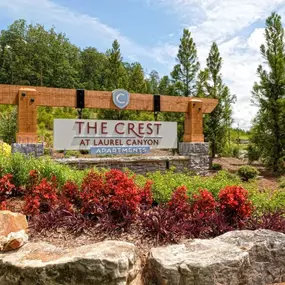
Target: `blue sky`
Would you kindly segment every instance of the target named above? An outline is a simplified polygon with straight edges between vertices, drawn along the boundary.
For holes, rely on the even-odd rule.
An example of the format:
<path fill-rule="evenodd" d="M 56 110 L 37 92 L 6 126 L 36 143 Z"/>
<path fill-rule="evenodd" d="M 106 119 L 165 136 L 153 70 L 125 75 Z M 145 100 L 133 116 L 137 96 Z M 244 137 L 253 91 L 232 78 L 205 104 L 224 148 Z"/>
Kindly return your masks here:
<path fill-rule="evenodd" d="M 54 25 L 58 32 L 65 32 L 71 42 L 83 48 L 87 46 L 93 46 L 102 51 L 110 48 L 113 40 L 118 38 L 124 60 L 131 61 L 140 61 L 147 73 L 154 69 L 162 75 L 168 75 L 175 63 L 175 58 L 183 28 L 189 28 L 197 45 L 199 59 L 203 68 L 212 42 L 217 41 L 224 61 L 222 72 L 225 81 L 236 96 L 238 100 L 234 107 L 234 113 L 235 125 L 245 128 L 249 127 L 256 112 L 256 108 L 250 105 L 251 89 L 256 78 L 256 69 L 262 60 L 260 55 L 259 48 L 264 39 L 263 33 L 265 20 L 272 11 L 277 11 L 285 20 L 285 0 L 134 0 L 15 0 L 0 0 L 0 29 L 4 29 L 16 19 L 23 18 L 29 23 L 42 23 L 47 29 Z"/>

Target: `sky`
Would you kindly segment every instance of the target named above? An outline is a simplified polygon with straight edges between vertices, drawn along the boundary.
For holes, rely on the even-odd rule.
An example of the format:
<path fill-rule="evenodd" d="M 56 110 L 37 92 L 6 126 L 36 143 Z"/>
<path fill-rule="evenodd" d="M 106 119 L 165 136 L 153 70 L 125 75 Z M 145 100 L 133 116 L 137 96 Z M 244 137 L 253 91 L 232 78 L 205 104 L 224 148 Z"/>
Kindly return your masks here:
<path fill-rule="evenodd" d="M 249 130 L 257 109 L 250 103 L 252 86 L 258 79 L 256 71 L 259 64 L 263 63 L 259 49 L 264 40 L 264 28 L 266 18 L 274 11 L 278 13 L 285 19 L 285 0 L 145 0 L 0 0 L 0 29 L 6 29 L 13 21 L 21 18 L 32 24 L 40 23 L 47 29 L 54 26 L 57 32 L 64 32 L 71 42 L 82 48 L 92 46 L 103 52 L 110 48 L 114 39 L 119 41 L 123 58 L 127 62 L 139 61 L 147 74 L 154 70 L 159 72 L 160 76 L 169 75 L 176 61 L 176 57 L 180 39 L 184 28 L 189 29 L 197 46 L 199 61 L 204 69 L 210 47 L 213 41 L 217 42 L 223 59 L 222 74 L 224 82 L 228 85 L 232 93 L 236 95 L 237 101 L 234 107 L 234 126 Z"/>

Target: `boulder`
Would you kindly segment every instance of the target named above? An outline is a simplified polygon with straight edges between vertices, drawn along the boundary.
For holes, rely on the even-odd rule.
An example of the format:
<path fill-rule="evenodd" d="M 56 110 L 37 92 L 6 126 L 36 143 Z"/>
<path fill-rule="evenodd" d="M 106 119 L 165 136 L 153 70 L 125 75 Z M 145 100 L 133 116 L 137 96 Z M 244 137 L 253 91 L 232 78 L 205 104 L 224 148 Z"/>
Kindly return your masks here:
<path fill-rule="evenodd" d="M 3 236 L 0 236 L 0 252 L 3 251 L 3 252 L 17 249 L 24 245 L 28 240 L 28 236 L 23 229 L 22 231 L 15 232 L 11 232 L 7 237 Z"/>
<path fill-rule="evenodd" d="M 245 250 L 249 253 L 250 263 L 250 267 L 246 268 L 244 273 L 245 279 L 251 282 L 247 284 L 256 284 L 261 285 L 265 284 L 280 283 L 285 281 L 285 235 L 281 233 L 263 229 L 263 230 L 250 231 L 248 230 L 229 232 L 216 238 L 214 240 L 225 242 L 239 247 Z"/>
<path fill-rule="evenodd" d="M 54 285 L 58 284 L 65 285 L 90 285 L 94 284 L 105 285 L 140 285 L 140 259 L 137 253 L 136 247 L 132 244 L 126 242 L 114 241 L 107 241 L 103 242 L 72 249 L 62 249 L 47 243 L 28 243 L 15 252 L 0 254 L 0 285 L 12 285 L 16 284 L 27 285 Z"/>
<path fill-rule="evenodd" d="M 0 211 L 0 236 L 7 236 L 12 232 L 17 232 L 22 230 L 26 231 L 28 227 L 28 225 L 27 220 L 25 215 L 18 213 L 14 213 L 10 211 Z"/>
<path fill-rule="evenodd" d="M 233 245 L 215 240 L 189 240 L 182 244 L 156 248 L 152 248 L 147 260 L 146 270 L 146 284 L 151 285 L 219 285 L 245 285 L 243 278 L 243 272 L 249 265 L 249 256 L 247 252 Z"/>
<path fill-rule="evenodd" d="M 0 252 L 3 251 L 15 250 L 24 245 L 28 240 L 28 236 L 26 233 L 28 225 L 25 215 L 20 214 L 18 213 L 14 213 L 10 211 L 0 211 Z"/>
<path fill-rule="evenodd" d="M 245 231 L 230 232 L 211 240 L 188 240 L 182 244 L 156 248 L 152 249 L 147 259 L 146 270 L 146 284 L 151 285 L 226 285 L 266 285 L 285 281 L 285 235 L 283 234 L 267 230 Z"/>

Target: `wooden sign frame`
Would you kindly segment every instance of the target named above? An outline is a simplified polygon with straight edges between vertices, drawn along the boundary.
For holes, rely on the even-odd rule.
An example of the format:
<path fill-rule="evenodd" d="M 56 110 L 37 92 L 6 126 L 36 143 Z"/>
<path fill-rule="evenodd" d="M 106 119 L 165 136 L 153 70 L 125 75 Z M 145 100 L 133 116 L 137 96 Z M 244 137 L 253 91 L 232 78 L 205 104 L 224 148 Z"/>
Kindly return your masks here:
<path fill-rule="evenodd" d="M 18 125 L 17 142 L 20 143 L 38 143 L 37 130 L 37 106 L 60 107 L 71 107 L 76 108 L 77 104 L 77 89 L 72 89 L 54 88 L 29 86 L 7 85 L 0 85 L 0 104 L 11 104 L 18 105 Z M 183 142 L 204 142 L 203 127 L 203 114 L 212 112 L 218 103 L 217 99 L 200 98 L 192 97 L 170 96 L 160 95 L 160 112 L 180 112 L 185 113 L 184 135 Z M 97 91 L 85 90 L 85 108 L 108 109 L 119 109 L 114 104 L 112 100 L 112 92 L 106 91 Z M 130 101 L 128 105 L 124 110 L 154 111 L 154 104 L 153 95 L 149 94 L 142 94 L 132 93 L 130 96 Z"/>

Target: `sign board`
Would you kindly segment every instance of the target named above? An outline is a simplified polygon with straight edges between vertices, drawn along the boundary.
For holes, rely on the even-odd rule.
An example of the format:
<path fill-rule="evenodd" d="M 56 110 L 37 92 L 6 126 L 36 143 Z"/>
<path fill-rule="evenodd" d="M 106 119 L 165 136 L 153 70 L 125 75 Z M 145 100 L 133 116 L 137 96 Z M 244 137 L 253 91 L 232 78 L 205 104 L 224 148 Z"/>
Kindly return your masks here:
<path fill-rule="evenodd" d="M 124 155 L 129 154 L 145 154 L 150 152 L 150 146 L 134 146 L 130 147 L 126 146 L 125 147 L 119 146 L 117 146 L 112 147 L 91 147 L 90 150 L 90 154 L 94 155 L 109 154 L 113 155 L 122 154 Z"/>
<path fill-rule="evenodd" d="M 54 119 L 54 149 L 59 150 L 89 150 L 93 147 L 144 147 L 148 146 L 152 149 L 158 148 L 162 149 L 177 148 L 177 122 L 138 121 L 99 120 L 62 119 Z"/>

